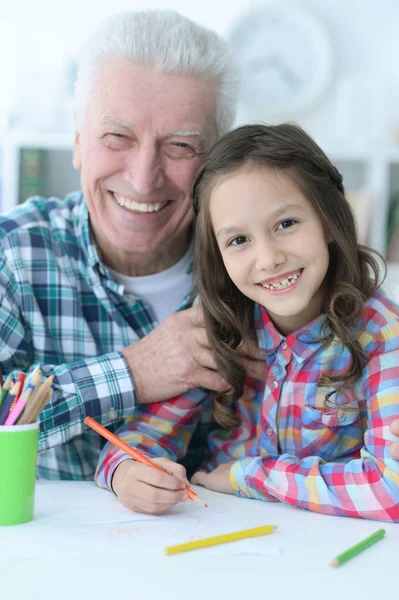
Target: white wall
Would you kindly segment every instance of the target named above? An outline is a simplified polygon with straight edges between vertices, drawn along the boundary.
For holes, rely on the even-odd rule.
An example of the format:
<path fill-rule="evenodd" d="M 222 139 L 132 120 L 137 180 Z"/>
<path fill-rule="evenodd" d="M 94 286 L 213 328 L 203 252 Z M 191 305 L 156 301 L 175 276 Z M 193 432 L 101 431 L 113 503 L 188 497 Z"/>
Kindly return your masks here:
<path fill-rule="evenodd" d="M 41 127 L 58 128 L 71 125 L 67 117 L 63 122 L 59 114 L 56 122 L 63 68 L 67 60 L 75 55 L 77 49 L 88 33 L 104 16 L 119 10 L 151 8 L 167 8 L 174 9 L 226 36 L 240 14 L 261 3 L 248 0 L 160 0 L 156 1 L 120 0 L 14 0 L 0 10 L 3 29 L 7 31 L 9 39 L 0 46 L 0 67 L 2 74 L 2 105 L 0 100 L 0 113 L 5 103 L 11 108 L 11 124 L 25 128 Z M 392 0 L 292 0 L 292 3 L 308 7 L 322 19 L 334 43 L 335 57 L 335 75 L 333 83 L 321 102 L 298 120 L 320 140 L 344 137 L 347 129 L 349 138 L 366 142 L 390 142 L 393 129 L 399 128 L 399 2 Z M 7 68 L 11 61 L 14 69 Z"/>

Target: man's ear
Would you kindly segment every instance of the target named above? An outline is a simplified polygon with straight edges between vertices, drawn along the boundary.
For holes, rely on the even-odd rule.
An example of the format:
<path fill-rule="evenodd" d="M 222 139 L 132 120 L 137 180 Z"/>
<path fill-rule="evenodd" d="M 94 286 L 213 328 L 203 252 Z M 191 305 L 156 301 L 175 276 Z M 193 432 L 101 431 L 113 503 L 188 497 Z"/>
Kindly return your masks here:
<path fill-rule="evenodd" d="M 75 124 L 75 130 L 73 148 L 73 158 L 72 162 L 75 169 L 80 170 L 82 165 L 81 162 L 80 139 L 80 134 L 78 129 L 78 125 L 76 116 L 76 114 L 74 118 Z"/>

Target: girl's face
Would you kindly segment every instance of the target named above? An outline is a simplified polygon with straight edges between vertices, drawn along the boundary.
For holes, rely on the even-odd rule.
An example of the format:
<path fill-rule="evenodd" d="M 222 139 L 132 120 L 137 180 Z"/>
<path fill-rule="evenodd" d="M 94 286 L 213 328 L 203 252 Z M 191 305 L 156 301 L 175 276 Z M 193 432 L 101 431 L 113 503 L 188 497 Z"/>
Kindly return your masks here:
<path fill-rule="evenodd" d="M 320 314 L 324 289 L 323 285 L 329 264 L 329 255 L 327 238 L 320 219 L 311 203 L 291 180 L 282 173 L 260 166 L 250 166 L 228 175 L 217 184 L 210 194 L 210 213 L 213 228 L 226 270 L 236 286 L 244 295 L 265 307 L 276 326 L 285 336 L 304 326 Z"/>

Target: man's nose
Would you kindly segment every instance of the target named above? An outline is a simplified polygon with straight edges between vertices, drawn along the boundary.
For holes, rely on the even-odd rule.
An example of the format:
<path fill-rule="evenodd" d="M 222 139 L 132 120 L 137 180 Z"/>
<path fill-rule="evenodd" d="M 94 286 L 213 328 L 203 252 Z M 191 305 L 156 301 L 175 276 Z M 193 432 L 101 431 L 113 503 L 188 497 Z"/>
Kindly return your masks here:
<path fill-rule="evenodd" d="M 285 252 L 279 243 L 275 240 L 269 237 L 267 237 L 257 242 L 255 247 L 256 255 L 255 262 L 256 260 L 256 269 L 260 271 L 263 270 L 271 274 L 279 265 L 284 263 L 286 259 Z"/>
<path fill-rule="evenodd" d="M 133 186 L 136 192 L 141 195 L 148 195 L 160 189 L 164 184 L 165 178 L 162 152 L 156 146 L 149 144 L 144 144 L 141 146 L 137 147 L 129 154 L 128 163 L 125 170 L 126 177 Z"/>

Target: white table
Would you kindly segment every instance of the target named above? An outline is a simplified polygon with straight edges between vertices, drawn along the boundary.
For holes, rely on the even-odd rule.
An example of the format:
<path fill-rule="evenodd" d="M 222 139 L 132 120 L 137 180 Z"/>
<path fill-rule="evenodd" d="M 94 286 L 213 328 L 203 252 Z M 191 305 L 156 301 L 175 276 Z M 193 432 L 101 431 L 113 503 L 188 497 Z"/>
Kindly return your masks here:
<path fill-rule="evenodd" d="M 199 494 L 211 507 L 219 507 L 239 522 L 241 528 L 267 524 L 276 524 L 279 529 L 259 543 L 271 546 L 273 552 L 237 555 L 232 549 L 233 544 L 218 547 L 218 553 L 202 550 L 166 557 L 158 548 L 147 543 L 143 556 L 141 539 L 126 533 L 122 524 L 107 535 L 97 535 L 97 528 L 92 526 L 94 539 L 85 538 L 85 529 L 79 526 L 68 526 L 74 516 L 89 514 L 87 506 L 93 506 L 92 517 L 94 523 L 99 508 L 114 506 L 119 510 L 119 503 L 110 493 L 99 489 L 90 483 L 40 481 L 37 486 L 35 520 L 30 524 L 0 528 L 0 550 L 1 598 L 31 600 L 51 598 L 55 600 L 105 599 L 160 600 L 178 599 L 197 600 L 261 598 L 265 600 L 311 600 L 319 598 L 323 600 L 371 599 L 398 598 L 399 592 L 399 525 L 320 515 L 279 503 L 267 503 L 215 493 L 193 486 Z M 381 527 L 387 529 L 385 538 L 340 568 L 334 569 L 329 566 L 330 561 L 337 555 Z M 59 520 L 65 517 L 65 522 L 62 527 Z M 162 522 L 151 525 L 162 528 Z"/>

